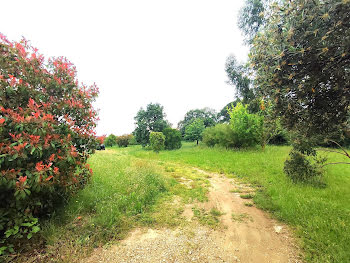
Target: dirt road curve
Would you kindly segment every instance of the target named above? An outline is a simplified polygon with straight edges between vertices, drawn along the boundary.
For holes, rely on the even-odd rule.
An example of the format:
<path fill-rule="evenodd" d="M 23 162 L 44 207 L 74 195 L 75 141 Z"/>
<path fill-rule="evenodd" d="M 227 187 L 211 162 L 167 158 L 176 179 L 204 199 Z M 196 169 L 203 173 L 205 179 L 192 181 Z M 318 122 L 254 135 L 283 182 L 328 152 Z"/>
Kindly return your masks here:
<path fill-rule="evenodd" d="M 281 262 L 301 262 L 298 258 L 298 251 L 288 231 L 287 227 L 270 218 L 266 213 L 254 207 L 246 206 L 247 200 L 241 198 L 239 193 L 233 193 L 229 190 L 240 188 L 242 192 L 248 193 L 252 191 L 248 186 L 243 186 L 230 179 L 218 174 L 210 173 L 197 169 L 195 170 L 208 176 L 211 184 L 209 195 L 209 202 L 198 204 L 201 208 L 208 210 L 214 207 L 224 213 L 220 217 L 221 227 L 214 229 L 198 224 L 193 218 L 192 204 L 186 206 L 183 215 L 190 223 L 185 227 L 173 230 L 169 229 L 138 229 L 132 232 L 127 239 L 107 249 L 97 249 L 92 256 L 84 260 L 83 263 L 108 262 L 114 263 L 125 262 L 177 262 L 181 263 L 194 262 L 246 262 L 259 263 L 270 262 L 274 263 Z"/>

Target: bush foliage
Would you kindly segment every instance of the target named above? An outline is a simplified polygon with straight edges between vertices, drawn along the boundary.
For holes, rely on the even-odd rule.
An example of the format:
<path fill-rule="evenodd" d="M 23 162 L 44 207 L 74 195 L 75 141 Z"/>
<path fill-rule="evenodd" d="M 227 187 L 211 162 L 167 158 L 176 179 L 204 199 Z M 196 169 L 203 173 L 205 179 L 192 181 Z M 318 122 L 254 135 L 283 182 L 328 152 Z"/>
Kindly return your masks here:
<path fill-rule="evenodd" d="M 25 40 L 18 42 L 10 42 L 4 35 L 0 34 L 0 184 L 0 254 L 13 250 L 13 244 L 22 239 L 29 239 L 40 230 L 39 219 L 51 213 L 57 204 L 85 185 L 92 173 L 86 162 L 87 158 L 97 144 L 94 131 L 97 115 L 92 105 L 99 91 L 95 85 L 88 87 L 78 84 L 75 67 L 65 58 L 61 57 L 45 60 L 43 56 Z"/>
<path fill-rule="evenodd" d="M 116 143 L 117 143 L 119 147 L 127 147 L 130 143 L 130 142 L 133 138 L 134 136 L 130 134 L 125 135 L 119 136 L 116 139 Z"/>
<path fill-rule="evenodd" d="M 117 137 L 113 134 L 110 134 L 109 136 L 105 138 L 104 142 L 105 146 L 110 147 L 111 147 L 117 144 L 117 140 L 116 142 Z"/>
<path fill-rule="evenodd" d="M 315 156 L 308 156 L 296 150 L 292 150 L 289 155 L 290 158 L 285 161 L 284 170 L 287 176 L 295 182 L 309 182 L 318 177 L 318 178 L 322 176 L 323 172 L 322 165 L 326 160 L 322 158 L 318 158 Z"/>
<path fill-rule="evenodd" d="M 240 103 L 236 103 L 238 104 L 229 111 L 230 119 L 230 125 L 233 131 L 233 141 L 234 147 L 247 147 L 254 146 L 260 143 L 262 138 L 263 121 L 262 117 L 256 114 L 249 113 L 246 106 Z"/>
<path fill-rule="evenodd" d="M 212 147 L 216 145 L 217 145 L 228 148 L 234 147 L 234 138 L 233 131 L 229 124 L 217 124 L 216 126 L 207 128 L 205 130 L 203 133 L 203 141 L 207 146 Z"/>
<path fill-rule="evenodd" d="M 165 149 L 169 150 L 178 149 L 182 147 L 181 140 L 182 138 L 181 133 L 179 130 L 170 128 L 165 128 L 167 129 L 164 129 L 163 133 L 165 137 Z"/>
<path fill-rule="evenodd" d="M 150 135 L 150 146 L 152 150 L 158 153 L 159 151 L 164 149 L 165 137 L 163 133 L 161 132 L 151 132 Z"/>

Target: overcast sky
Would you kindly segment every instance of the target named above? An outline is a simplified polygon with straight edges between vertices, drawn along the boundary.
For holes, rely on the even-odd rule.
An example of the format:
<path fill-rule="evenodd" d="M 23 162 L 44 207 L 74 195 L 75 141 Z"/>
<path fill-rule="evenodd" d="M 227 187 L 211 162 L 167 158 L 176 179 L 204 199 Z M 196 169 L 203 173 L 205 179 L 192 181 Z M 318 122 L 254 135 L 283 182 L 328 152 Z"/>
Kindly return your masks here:
<path fill-rule="evenodd" d="M 119 135 L 132 132 L 134 128 L 134 117 L 139 109 L 151 102 L 163 105 L 168 119 L 174 128 L 188 110 L 207 107 L 219 110 L 234 99 L 234 88 L 226 84 L 225 63 L 227 56 L 234 54 L 239 61 L 246 61 L 248 49 L 243 45 L 242 36 L 237 26 L 237 16 L 244 0 L 155 0 L 75 1 L 0 0 L 2 11 L 0 17 L 0 31 L 11 40 L 19 40 L 23 35 L 47 57 L 54 56 L 65 56 L 77 66 L 79 80 L 87 84 L 96 83 L 100 89 L 100 94 L 95 106 L 100 109 L 100 119 L 97 129 L 99 135 L 112 133 Z"/>

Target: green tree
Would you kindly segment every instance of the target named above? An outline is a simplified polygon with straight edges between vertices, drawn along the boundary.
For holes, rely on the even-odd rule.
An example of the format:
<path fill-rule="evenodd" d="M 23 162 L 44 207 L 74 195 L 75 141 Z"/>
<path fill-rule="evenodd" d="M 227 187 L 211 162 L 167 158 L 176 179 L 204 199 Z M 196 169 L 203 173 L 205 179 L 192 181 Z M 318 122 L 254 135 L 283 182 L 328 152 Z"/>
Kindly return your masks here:
<path fill-rule="evenodd" d="M 217 123 L 217 113 L 212 109 L 208 108 L 204 108 L 202 109 L 197 109 L 188 111 L 185 115 L 183 120 L 178 123 L 178 127 L 181 132 L 182 136 L 185 136 L 185 131 L 187 126 L 191 124 L 194 120 L 199 119 L 203 120 L 204 127 L 208 127 L 213 126 Z"/>
<path fill-rule="evenodd" d="M 117 140 L 116 142 L 117 137 L 113 134 L 110 134 L 109 136 L 105 138 L 104 143 L 107 147 L 111 147 L 117 144 Z"/>
<path fill-rule="evenodd" d="M 150 132 L 154 131 L 155 132 L 160 132 L 164 130 L 169 125 L 165 119 L 166 115 L 165 115 L 163 106 L 157 103 L 151 103 L 147 105 L 146 111 L 142 107 L 134 118 L 136 122 L 136 127 L 133 133 L 135 137 L 137 142 L 144 146 L 149 145 L 149 140 Z"/>
<path fill-rule="evenodd" d="M 181 140 L 182 138 L 181 133 L 179 130 L 168 127 L 163 130 L 163 133 L 165 137 L 165 149 L 169 150 L 178 149 L 182 147 Z"/>
<path fill-rule="evenodd" d="M 152 150 L 158 153 L 159 151 L 164 149 L 165 137 L 163 133 L 161 132 L 151 132 L 150 135 L 150 145 Z"/>
<path fill-rule="evenodd" d="M 185 139 L 188 140 L 192 141 L 196 140 L 198 146 L 199 140 L 203 139 L 202 138 L 202 134 L 205 128 L 205 127 L 204 123 L 202 119 L 195 119 L 192 123 L 187 126 L 185 130 Z"/>
<path fill-rule="evenodd" d="M 244 5 L 240 12 L 238 21 L 238 25 L 245 37 L 246 44 L 250 44 L 259 30 L 265 23 L 265 16 L 264 12 L 266 11 L 266 6 L 269 0 L 246 0 Z"/>
<path fill-rule="evenodd" d="M 345 134 L 348 122 L 350 95 L 350 43 L 349 39 L 350 31 L 350 1 L 344 0 L 314 1 L 297 0 L 272 4 L 269 8 L 270 12 L 262 29 L 260 29 L 253 42 L 250 54 L 251 64 L 256 73 L 256 85 L 261 95 L 274 101 L 274 111 L 281 119 L 283 124 L 297 135 L 296 144 L 308 138 L 309 144 L 303 144 L 307 149 L 303 149 L 298 146 L 300 150 L 316 153 L 309 148 L 324 139 L 338 139 Z"/>

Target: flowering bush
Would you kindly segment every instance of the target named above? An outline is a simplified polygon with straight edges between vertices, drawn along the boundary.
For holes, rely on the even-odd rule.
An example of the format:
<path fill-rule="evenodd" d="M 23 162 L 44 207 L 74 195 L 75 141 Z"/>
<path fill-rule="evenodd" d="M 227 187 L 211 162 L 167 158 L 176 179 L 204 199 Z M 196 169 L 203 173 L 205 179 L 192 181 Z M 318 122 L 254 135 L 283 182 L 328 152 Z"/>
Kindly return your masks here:
<path fill-rule="evenodd" d="M 32 235 L 40 230 L 39 219 L 49 214 L 55 207 L 72 193 L 83 187 L 93 173 L 86 163 L 88 157 L 96 145 L 94 130 L 97 118 L 97 114 L 91 105 L 99 93 L 95 85 L 88 87 L 77 82 L 75 67 L 65 58 L 61 57 L 45 60 L 43 56 L 24 39 L 19 42 L 9 42 L 5 36 L 0 33 L 0 255 L 6 251 L 12 251 L 14 242 L 23 238 L 30 239 Z"/>

